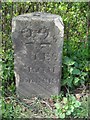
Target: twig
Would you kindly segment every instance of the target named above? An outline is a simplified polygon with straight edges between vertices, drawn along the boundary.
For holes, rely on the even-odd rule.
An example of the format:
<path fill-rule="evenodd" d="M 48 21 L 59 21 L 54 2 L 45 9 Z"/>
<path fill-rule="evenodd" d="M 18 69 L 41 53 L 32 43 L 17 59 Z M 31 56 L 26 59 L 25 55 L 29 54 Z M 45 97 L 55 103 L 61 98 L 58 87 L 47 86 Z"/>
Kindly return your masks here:
<path fill-rule="evenodd" d="M 44 101 L 40 101 L 43 103 L 47 105 L 50 109 L 51 110 L 52 110 L 51 106 L 46 102 Z"/>

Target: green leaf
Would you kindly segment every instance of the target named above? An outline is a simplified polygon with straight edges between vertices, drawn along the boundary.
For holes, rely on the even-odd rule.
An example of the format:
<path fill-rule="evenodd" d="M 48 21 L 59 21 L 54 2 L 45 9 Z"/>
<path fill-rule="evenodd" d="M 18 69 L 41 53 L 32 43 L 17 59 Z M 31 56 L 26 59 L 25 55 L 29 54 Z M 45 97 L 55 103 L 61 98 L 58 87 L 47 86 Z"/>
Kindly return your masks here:
<path fill-rule="evenodd" d="M 60 103 L 56 103 L 54 104 L 56 108 L 56 109 L 60 109 Z"/>
<path fill-rule="evenodd" d="M 64 108 L 66 110 L 67 110 L 69 106 L 66 104 Z"/>
<path fill-rule="evenodd" d="M 69 109 L 66 113 L 66 115 L 70 115 L 71 113 L 71 111 Z"/>
<path fill-rule="evenodd" d="M 60 113 L 59 117 L 61 118 L 65 118 L 65 113 Z"/>
<path fill-rule="evenodd" d="M 74 105 L 76 108 L 81 106 L 81 102 L 77 101 L 76 101 Z"/>
<path fill-rule="evenodd" d="M 65 86 L 67 83 L 67 79 L 64 79 L 62 82 L 62 86 Z"/>
<path fill-rule="evenodd" d="M 79 83 L 80 79 L 77 77 L 75 77 L 73 82 L 76 87 Z"/>
<path fill-rule="evenodd" d="M 56 116 L 58 117 L 59 113 L 57 109 L 54 110 Z"/>
<path fill-rule="evenodd" d="M 66 56 L 64 59 L 64 64 L 69 65 L 67 66 L 71 65 L 74 65 L 75 62 L 68 57 Z"/>
<path fill-rule="evenodd" d="M 71 100 L 75 102 L 76 100 L 75 96 L 74 95 L 70 95 L 71 99 Z"/>
<path fill-rule="evenodd" d="M 63 102 L 65 105 L 68 101 L 69 100 L 65 97 L 63 97 Z"/>
<path fill-rule="evenodd" d="M 68 85 L 69 87 L 73 87 L 72 86 L 73 77 L 71 76 L 69 76 L 69 77 L 64 80 L 63 79 L 62 85 Z"/>
<path fill-rule="evenodd" d="M 80 70 L 76 68 L 74 68 L 72 72 L 72 74 L 79 75 L 81 74 Z"/>
<path fill-rule="evenodd" d="M 88 74 L 86 72 L 82 72 L 81 74 L 82 76 L 86 76 Z"/>
<path fill-rule="evenodd" d="M 71 112 L 75 111 L 74 110 L 74 106 L 69 107 L 71 108 Z"/>
<path fill-rule="evenodd" d="M 74 68 L 71 67 L 69 71 L 72 75 L 72 72 Z"/>
<path fill-rule="evenodd" d="M 71 77 L 73 76 L 69 77 L 65 80 L 67 80 L 67 84 L 69 87 L 73 87 L 72 86 L 73 77 Z"/>
<path fill-rule="evenodd" d="M 76 66 L 74 67 L 78 67 L 78 63 L 76 61 L 74 65 Z"/>

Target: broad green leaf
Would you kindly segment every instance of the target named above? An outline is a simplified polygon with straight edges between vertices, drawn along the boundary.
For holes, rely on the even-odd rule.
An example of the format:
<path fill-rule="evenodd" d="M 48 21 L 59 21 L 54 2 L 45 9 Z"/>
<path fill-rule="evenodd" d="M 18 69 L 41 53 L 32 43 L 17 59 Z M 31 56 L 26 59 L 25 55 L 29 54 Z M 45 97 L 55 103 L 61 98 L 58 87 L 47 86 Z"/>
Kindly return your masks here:
<path fill-rule="evenodd" d="M 71 112 L 75 111 L 74 110 L 74 106 L 69 107 L 71 108 Z"/>
<path fill-rule="evenodd" d="M 69 73 L 70 71 L 71 75 L 74 68 L 70 67 Z"/>
<path fill-rule="evenodd" d="M 78 63 L 76 61 L 74 65 L 76 66 L 74 67 L 78 67 Z"/>
<path fill-rule="evenodd" d="M 67 84 L 69 87 L 73 87 L 72 86 L 73 77 L 71 77 L 73 76 L 69 77 L 65 80 L 67 80 Z"/>
<path fill-rule="evenodd" d="M 61 82 L 63 87 L 65 85 L 67 84 L 67 79 L 65 79 Z"/>
<path fill-rule="evenodd" d="M 75 62 L 73 60 L 66 56 L 64 59 L 64 64 L 69 65 L 67 66 L 71 65 L 74 65 Z"/>
<path fill-rule="evenodd" d="M 63 97 L 63 102 L 65 105 L 68 101 L 69 100 L 65 97 Z"/>
<path fill-rule="evenodd" d="M 72 72 L 72 74 L 79 75 L 81 74 L 80 70 L 76 68 L 74 68 Z"/>
<path fill-rule="evenodd" d="M 62 85 L 68 85 L 69 87 L 73 87 L 72 86 L 73 77 L 71 76 L 69 76 L 69 77 L 64 80 L 63 79 Z"/>
<path fill-rule="evenodd" d="M 66 109 L 64 110 L 66 110 L 70 107 L 66 104 L 64 108 Z"/>
<path fill-rule="evenodd" d="M 56 103 L 54 104 L 57 109 L 60 109 L 60 103 Z"/>
<path fill-rule="evenodd" d="M 60 118 L 65 118 L 65 113 L 60 113 L 59 117 L 60 115 Z"/>
<path fill-rule="evenodd" d="M 69 102 L 70 100 L 71 104 L 74 104 L 76 100 L 75 96 L 73 95 L 69 95 Z"/>
<path fill-rule="evenodd" d="M 88 74 L 86 72 L 82 72 L 81 74 L 82 76 L 86 76 Z"/>
<path fill-rule="evenodd" d="M 81 80 L 77 77 L 75 77 L 73 82 L 75 86 L 77 86 L 79 81 Z"/>
<path fill-rule="evenodd" d="M 81 102 L 77 101 L 76 101 L 74 105 L 76 108 L 81 106 Z"/>
<path fill-rule="evenodd" d="M 70 115 L 71 113 L 71 111 L 69 109 L 66 113 L 66 115 Z"/>
<path fill-rule="evenodd" d="M 56 116 L 58 117 L 59 113 L 59 112 L 56 108 L 54 111 Z"/>

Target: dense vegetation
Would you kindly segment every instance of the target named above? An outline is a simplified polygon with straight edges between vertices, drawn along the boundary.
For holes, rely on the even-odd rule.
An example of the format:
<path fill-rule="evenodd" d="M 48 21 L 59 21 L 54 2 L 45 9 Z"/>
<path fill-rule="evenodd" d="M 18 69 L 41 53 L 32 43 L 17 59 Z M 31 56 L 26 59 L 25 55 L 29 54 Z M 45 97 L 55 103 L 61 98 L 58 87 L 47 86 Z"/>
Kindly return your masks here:
<path fill-rule="evenodd" d="M 38 3 L 32 2 L 19 3 L 5 2 L 7 3 L 2 3 L 2 8 L 0 11 L 2 15 L 2 19 L 0 21 L 2 25 L 2 32 L 0 32 L 0 35 L 2 35 L 2 47 L 0 47 L 0 54 L 2 58 L 2 61 L 0 58 L 0 62 L 2 65 L 0 69 L 0 73 L 2 81 L 1 90 L 2 88 L 2 112 L 3 118 L 31 117 L 34 117 L 36 112 L 35 109 L 37 109 L 38 117 L 56 117 L 65 118 L 69 116 L 70 117 L 87 117 L 88 115 L 87 104 L 86 99 L 87 101 L 87 94 L 84 93 L 88 90 L 88 72 L 90 71 L 89 62 L 88 50 L 89 33 L 89 19 L 88 21 L 89 15 L 89 3 L 66 3 L 50 2 L 42 3 L 36 2 Z M 35 103 L 35 107 L 30 107 L 34 105 L 26 104 L 22 101 L 19 101 L 15 95 L 15 86 L 14 67 L 14 63 L 13 50 L 11 36 L 11 31 L 12 17 L 25 13 L 36 12 L 34 11 L 50 12 L 48 13 L 56 14 L 60 15 L 62 17 L 64 24 L 64 32 L 65 30 L 64 37 L 63 57 L 62 64 L 62 91 L 60 95 L 58 96 L 54 96 L 50 98 L 48 105 L 47 105 L 45 100 L 43 101 L 45 105 L 42 104 L 42 100 L 37 99 L 33 100 L 33 104 Z M 74 95 L 76 88 L 80 94 L 78 97 Z M 78 99 L 84 94 L 86 94 L 84 98 Z M 53 105 L 53 107 L 51 107 L 51 102 Z M 67 94 L 64 93 L 67 92 Z"/>

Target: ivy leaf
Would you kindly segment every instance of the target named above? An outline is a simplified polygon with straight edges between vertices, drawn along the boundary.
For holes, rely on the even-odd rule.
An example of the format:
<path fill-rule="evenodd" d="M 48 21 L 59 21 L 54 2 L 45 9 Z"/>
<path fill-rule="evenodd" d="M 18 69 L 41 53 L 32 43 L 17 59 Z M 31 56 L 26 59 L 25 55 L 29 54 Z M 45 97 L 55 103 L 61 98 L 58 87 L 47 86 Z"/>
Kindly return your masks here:
<path fill-rule="evenodd" d="M 74 65 L 76 66 L 74 67 L 78 67 L 78 63 L 76 61 Z"/>
<path fill-rule="evenodd" d="M 81 72 L 82 76 L 87 76 L 87 73 L 83 72 L 82 73 Z"/>
<path fill-rule="evenodd" d="M 68 57 L 66 56 L 64 59 L 64 64 L 69 65 L 67 66 L 71 65 L 74 65 L 75 62 Z"/>
<path fill-rule="evenodd" d="M 72 74 L 76 75 L 80 75 L 81 73 L 79 69 L 75 68 L 74 68 L 72 72 Z"/>
<path fill-rule="evenodd" d="M 81 102 L 77 101 L 76 101 L 74 105 L 76 108 L 80 107 L 81 106 Z"/>
<path fill-rule="evenodd" d="M 72 75 L 72 72 L 74 68 L 71 67 L 69 71 Z"/>
<path fill-rule="evenodd" d="M 70 115 L 71 113 L 71 111 L 69 109 L 66 113 L 66 115 Z"/>
<path fill-rule="evenodd" d="M 74 106 L 71 106 L 71 112 L 75 111 L 74 110 Z"/>
<path fill-rule="evenodd" d="M 58 117 L 59 113 L 57 109 L 54 110 L 56 116 Z"/>
<path fill-rule="evenodd" d="M 66 97 L 63 97 L 63 102 L 65 105 L 68 101 Z"/>
<path fill-rule="evenodd" d="M 66 104 L 64 108 L 66 109 L 64 110 L 67 110 L 69 106 Z"/>
<path fill-rule="evenodd" d="M 69 77 L 64 80 L 63 79 L 62 85 L 64 86 L 65 85 L 69 85 L 67 86 L 72 87 L 72 84 L 73 78 L 74 77 L 70 76 Z"/>
<path fill-rule="evenodd" d="M 71 77 L 73 76 L 69 77 L 65 80 L 67 80 L 67 84 L 69 87 L 73 87 L 72 86 L 73 77 Z"/>
<path fill-rule="evenodd" d="M 80 80 L 79 78 L 75 77 L 73 82 L 75 86 L 77 86 Z"/>
<path fill-rule="evenodd" d="M 56 103 L 54 104 L 56 108 L 56 109 L 60 109 L 60 103 Z"/>
<path fill-rule="evenodd" d="M 65 118 L 65 113 L 60 113 L 59 117 L 60 115 L 60 118 Z"/>

